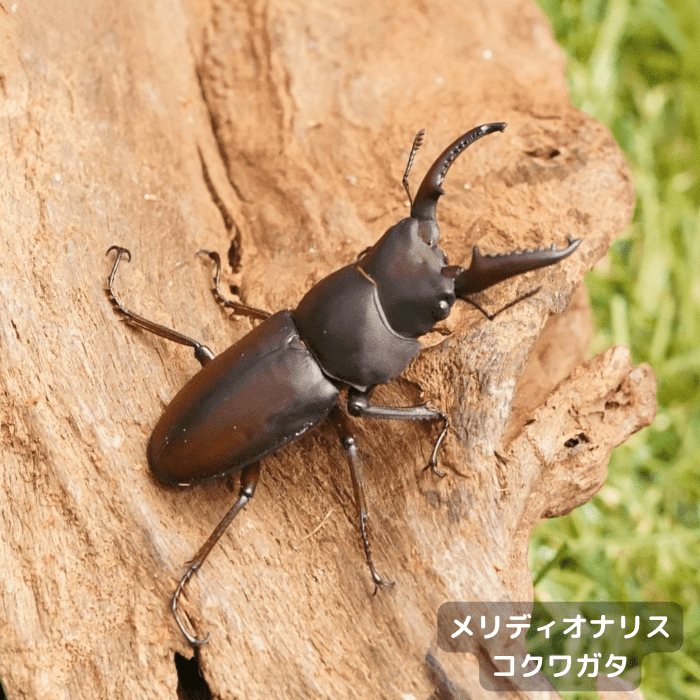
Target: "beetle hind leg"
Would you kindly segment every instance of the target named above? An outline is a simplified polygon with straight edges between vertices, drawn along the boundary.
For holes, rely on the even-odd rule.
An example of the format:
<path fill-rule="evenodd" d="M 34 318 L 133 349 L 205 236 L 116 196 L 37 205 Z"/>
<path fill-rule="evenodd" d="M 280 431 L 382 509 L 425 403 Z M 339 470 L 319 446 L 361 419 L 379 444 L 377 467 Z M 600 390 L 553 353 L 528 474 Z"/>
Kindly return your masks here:
<path fill-rule="evenodd" d="M 197 255 L 206 255 L 214 262 L 215 270 L 213 281 L 212 293 L 217 303 L 225 308 L 229 308 L 233 310 L 233 315 L 244 316 L 252 318 L 264 320 L 270 317 L 271 314 L 263 310 L 242 303 L 227 299 L 222 294 L 220 290 L 221 266 L 221 259 L 217 252 L 202 249 L 197 252 Z"/>
<path fill-rule="evenodd" d="M 241 486 L 238 499 L 220 522 L 204 544 L 189 563 L 189 567 L 179 583 L 171 601 L 171 610 L 182 633 L 190 644 L 194 646 L 200 646 L 208 643 L 209 635 L 202 639 L 195 636 L 188 630 L 178 610 L 179 597 L 191 577 L 202 565 L 212 549 L 236 516 L 252 498 L 260 478 L 260 463 L 256 462 L 242 469 L 241 476 Z"/>
<path fill-rule="evenodd" d="M 113 286 L 116 273 L 122 258 L 126 255 L 128 260 L 131 261 L 131 255 L 128 249 L 118 246 L 112 246 L 107 250 L 108 255 L 113 249 L 117 253 L 114 264 L 109 276 L 106 291 L 115 311 L 121 315 L 126 322 L 133 326 L 180 344 L 193 348 L 195 356 L 202 366 L 214 359 L 214 355 L 208 348 L 197 341 L 187 336 L 167 327 L 149 320 L 137 314 L 126 309 L 121 303 L 113 290 Z"/>
<path fill-rule="evenodd" d="M 332 410 L 329 417 L 340 439 L 342 446 L 348 457 L 355 500 L 366 560 L 375 586 L 373 594 L 374 596 L 380 588 L 392 588 L 394 583 L 381 578 L 374 565 L 367 530 L 367 522 L 368 518 L 361 474 L 360 463 L 357 453 L 355 440 L 352 434 L 348 420 L 339 407 L 335 406 Z"/>

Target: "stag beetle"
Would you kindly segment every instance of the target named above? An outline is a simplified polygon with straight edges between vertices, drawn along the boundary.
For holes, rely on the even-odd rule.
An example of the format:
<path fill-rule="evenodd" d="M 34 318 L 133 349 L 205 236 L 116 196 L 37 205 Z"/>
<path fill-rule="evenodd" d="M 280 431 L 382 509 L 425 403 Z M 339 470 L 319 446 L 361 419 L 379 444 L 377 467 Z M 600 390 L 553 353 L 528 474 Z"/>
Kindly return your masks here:
<path fill-rule="evenodd" d="M 207 643 L 189 632 L 178 612 L 178 599 L 189 578 L 197 571 L 226 528 L 253 496 L 259 479 L 261 459 L 329 417 L 348 457 L 364 550 L 375 588 L 392 586 L 375 569 L 367 533 L 367 517 L 356 446 L 348 420 L 337 404 L 341 389 L 347 389 L 347 411 L 352 416 L 399 420 L 441 420 L 442 427 L 426 467 L 439 474 L 436 455 L 449 427 L 446 415 L 426 404 L 408 407 L 376 406 L 369 401 L 374 386 L 396 379 L 422 348 L 417 337 L 427 333 L 449 314 L 457 298 L 465 300 L 493 319 L 468 296 L 519 274 L 556 263 L 573 253 L 581 241 L 568 239 L 568 247 L 484 257 L 475 246 L 469 269 L 449 265 L 438 244 L 439 234 L 436 213 L 442 183 L 451 164 L 470 144 L 489 134 L 506 129 L 504 123 L 489 123 L 466 132 L 444 151 L 428 171 L 412 201 L 407 177 L 425 131 L 421 130 L 414 140 L 402 182 L 411 203 L 410 215 L 388 229 L 376 244 L 359 255 L 357 260 L 319 281 L 302 299 L 296 309 L 272 314 L 224 299 L 219 290 L 221 264 L 217 254 L 202 250 L 216 263 L 213 292 L 217 301 L 239 313 L 265 320 L 218 357 L 192 338 L 150 321 L 124 308 L 112 290 L 115 274 L 126 249 L 113 245 L 117 256 L 108 279 L 107 293 L 115 309 L 129 324 L 192 348 L 202 368 L 177 394 L 159 420 L 148 443 L 147 457 L 152 476 L 165 485 L 188 485 L 241 471 L 239 498 L 191 562 L 172 597 L 171 608 L 180 629 L 192 646 Z"/>

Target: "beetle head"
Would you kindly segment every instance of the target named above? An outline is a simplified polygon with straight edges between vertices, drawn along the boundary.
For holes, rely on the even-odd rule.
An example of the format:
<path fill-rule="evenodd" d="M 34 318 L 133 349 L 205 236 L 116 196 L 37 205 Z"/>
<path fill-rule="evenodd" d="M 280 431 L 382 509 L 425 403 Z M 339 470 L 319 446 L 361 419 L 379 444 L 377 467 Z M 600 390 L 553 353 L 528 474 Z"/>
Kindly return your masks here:
<path fill-rule="evenodd" d="M 376 283 L 383 310 L 392 328 L 401 335 L 415 337 L 429 332 L 436 323 L 448 316 L 455 300 L 455 275 L 446 275 L 447 258 L 438 245 L 439 230 L 436 218 L 437 203 L 443 192 L 441 185 L 447 172 L 458 155 L 472 143 L 488 134 L 505 129 L 505 123 L 491 123 L 472 129 L 454 142 L 441 154 L 425 175 L 412 204 L 411 215 L 388 230 L 384 235 L 362 258 L 359 265 Z"/>
<path fill-rule="evenodd" d="M 420 234 L 420 222 L 411 217 L 403 220 L 388 230 L 376 245 L 371 248 L 362 258 L 359 265 L 373 280 L 377 287 L 380 303 L 388 321 L 394 331 L 407 337 L 415 337 L 429 332 L 434 325 L 448 316 L 455 300 L 455 281 L 441 273 L 447 264 L 446 256 L 436 243 L 431 246 L 425 243 Z"/>
<path fill-rule="evenodd" d="M 376 284 L 381 305 L 387 320 L 395 332 L 408 337 L 417 337 L 430 331 L 436 323 L 448 316 L 457 297 L 468 300 L 469 295 L 479 292 L 499 282 L 522 273 L 554 264 L 571 254 L 579 245 L 580 239 L 570 240 L 567 248 L 526 251 L 494 256 L 482 256 L 475 246 L 469 269 L 448 265 L 445 254 L 438 245 L 439 230 L 436 218 L 437 201 L 444 194 L 441 185 L 451 164 L 470 144 L 491 133 L 504 130 L 507 124 L 498 122 L 482 125 L 462 135 L 443 152 L 427 172 L 412 203 L 410 216 L 389 229 L 379 241 L 362 256 L 358 264 Z M 422 137 L 420 132 L 412 149 L 409 166 Z"/>

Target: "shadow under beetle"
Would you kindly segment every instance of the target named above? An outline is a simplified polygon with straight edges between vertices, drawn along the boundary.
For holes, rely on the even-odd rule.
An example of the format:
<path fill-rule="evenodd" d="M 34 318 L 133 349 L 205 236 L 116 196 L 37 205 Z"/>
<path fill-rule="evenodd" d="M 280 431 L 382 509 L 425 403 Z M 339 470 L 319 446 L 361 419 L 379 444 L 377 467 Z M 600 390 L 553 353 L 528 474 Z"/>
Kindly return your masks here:
<path fill-rule="evenodd" d="M 216 264 L 213 292 L 218 302 L 238 313 L 264 319 L 257 327 L 216 358 L 208 348 L 178 332 L 152 322 L 124 308 L 113 293 L 114 276 L 126 249 L 113 245 L 117 255 L 106 287 L 111 301 L 127 323 L 192 348 L 203 368 L 176 395 L 158 422 L 148 443 L 147 458 L 152 475 L 164 485 L 187 485 L 241 471 L 241 486 L 237 501 L 197 553 L 173 595 L 171 607 L 180 630 L 192 646 L 207 643 L 189 632 L 178 612 L 178 598 L 192 574 L 198 570 L 229 524 L 253 496 L 260 476 L 260 460 L 329 416 L 348 458 L 366 559 L 376 588 L 392 586 L 375 570 L 367 533 L 367 516 L 356 447 L 349 422 L 337 404 L 341 388 L 348 388 L 347 411 L 352 416 L 397 420 L 440 420 L 443 424 L 427 465 L 437 473 L 437 453 L 449 426 L 445 414 L 427 405 L 391 408 L 370 403 L 372 388 L 395 379 L 421 350 L 419 338 L 448 316 L 457 297 L 468 301 L 489 318 L 494 319 L 468 296 L 521 273 L 554 264 L 572 254 L 581 241 L 569 239 L 567 247 L 483 257 L 475 246 L 469 269 L 448 265 L 445 255 L 438 245 L 437 202 L 444 193 L 440 187 L 451 164 L 470 144 L 488 134 L 506 129 L 504 123 L 489 123 L 471 130 L 452 143 L 431 166 L 412 201 L 407 179 L 413 159 L 423 140 L 423 129 L 415 137 L 403 180 L 411 205 L 410 215 L 389 229 L 374 246 L 361 253 L 357 260 L 316 283 L 294 310 L 272 314 L 224 299 L 219 291 L 220 261 L 217 254 L 204 251 Z M 534 291 L 503 307 L 508 308 Z"/>

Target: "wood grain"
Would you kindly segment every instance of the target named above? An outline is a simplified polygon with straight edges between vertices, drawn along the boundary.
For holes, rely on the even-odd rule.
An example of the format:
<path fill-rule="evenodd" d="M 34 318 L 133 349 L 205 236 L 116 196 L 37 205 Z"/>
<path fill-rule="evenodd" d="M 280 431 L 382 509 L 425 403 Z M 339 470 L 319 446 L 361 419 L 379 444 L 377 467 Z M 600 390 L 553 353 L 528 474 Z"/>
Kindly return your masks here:
<path fill-rule="evenodd" d="M 110 244 L 127 246 L 134 258 L 121 269 L 116 288 L 129 308 L 199 339 L 218 353 L 251 328 L 250 320 L 228 320 L 210 297 L 210 269 L 195 253 L 201 248 L 218 250 L 229 263 L 224 275 L 247 303 L 273 310 L 293 307 L 310 284 L 352 259 L 408 211 L 400 181 L 414 133 L 423 126 L 428 134 L 414 166 L 415 183 L 439 152 L 456 136 L 479 123 L 506 120 L 508 129 L 471 147 L 449 173 L 438 215 L 451 263 L 468 263 L 472 245 L 489 254 L 583 238 L 579 251 L 561 265 L 519 278 L 480 295 L 480 302 L 494 309 L 536 286 L 542 290 L 489 323 L 467 304 L 452 313 L 444 334 L 425 337 L 425 350 L 398 383 L 379 389 L 376 398 L 402 405 L 425 399 L 447 411 L 453 426 L 441 455 L 442 481 L 423 470 L 435 431 L 428 426 L 357 421 L 377 567 L 397 586 L 374 597 L 359 540 L 346 461 L 332 430 L 323 425 L 264 461 L 260 491 L 192 582 L 182 603 L 198 630 L 213 635 L 199 662 L 216 698 L 445 698 L 449 686 L 476 698 L 494 697 L 479 686 L 475 661 L 436 651 L 436 609 L 446 600 L 519 600 L 532 594 L 526 555 L 530 529 L 540 519 L 571 511 L 602 486 L 610 450 L 653 419 L 654 376 L 619 347 L 584 363 L 586 309 L 537 342 L 632 215 L 633 189 L 624 159 L 606 129 L 568 103 L 563 58 L 540 11 L 530 1 L 256 0 L 56 1 L 0 2 L 0 299 L 0 476 L 0 675 L 10 698 L 175 698 L 177 682 L 173 653 L 192 655 L 169 614 L 169 599 L 185 565 L 236 496 L 225 482 L 180 491 L 163 489 L 148 477 L 145 443 L 163 407 L 198 366 L 188 350 L 120 324 L 104 292 Z"/>

